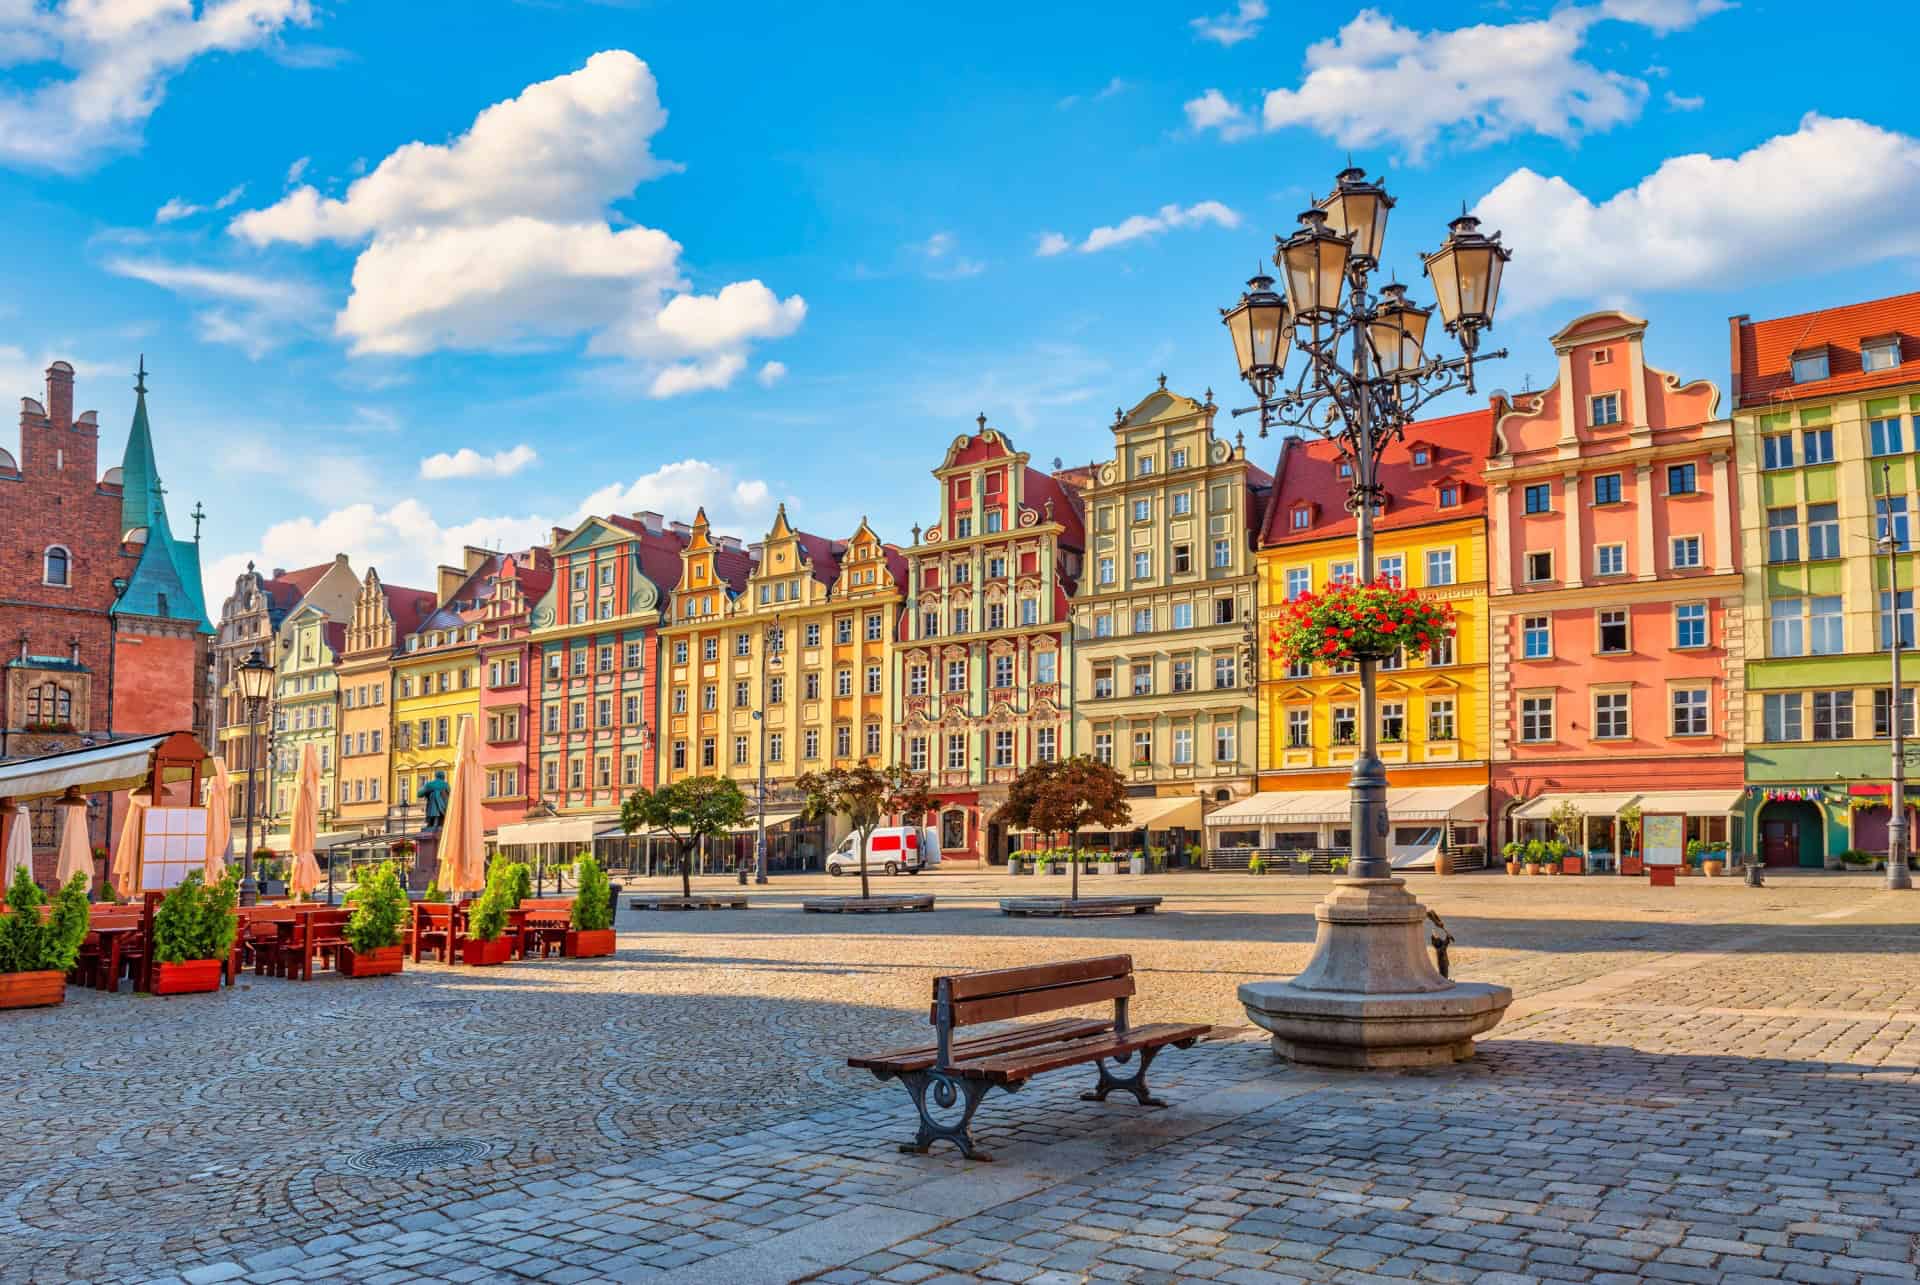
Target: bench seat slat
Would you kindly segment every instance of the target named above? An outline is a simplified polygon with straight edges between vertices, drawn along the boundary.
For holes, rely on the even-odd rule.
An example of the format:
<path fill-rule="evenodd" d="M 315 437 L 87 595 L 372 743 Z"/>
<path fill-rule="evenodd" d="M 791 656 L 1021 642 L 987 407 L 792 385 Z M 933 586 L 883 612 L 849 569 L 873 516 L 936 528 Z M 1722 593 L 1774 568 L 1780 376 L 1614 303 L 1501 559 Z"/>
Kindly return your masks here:
<path fill-rule="evenodd" d="M 947 976 L 952 998 L 956 1001 L 1040 988 L 1060 986 L 1094 979 L 1126 976 L 1132 973 L 1131 955 L 1116 955 Z"/>
<path fill-rule="evenodd" d="M 1124 1034 L 1112 1032 L 1016 1051 L 955 1061 L 949 1068 L 956 1075 L 1000 1084 L 1015 1083 L 1049 1071 L 1189 1040 L 1199 1040 L 1213 1030 L 1210 1025 L 1154 1024 L 1132 1028 Z"/>
<path fill-rule="evenodd" d="M 1077 1039 L 1097 1035 L 1112 1029 L 1113 1022 L 1089 1019 L 1061 1019 L 992 1034 L 957 1040 L 952 1045 L 952 1055 L 955 1059 L 986 1056 L 1068 1039 Z M 847 1063 L 851 1068 L 902 1072 L 925 1070 L 935 1065 L 937 1058 L 937 1044 L 892 1050 L 850 1058 Z"/>
<path fill-rule="evenodd" d="M 986 996 L 956 1002 L 952 1005 L 954 1026 L 960 1026 L 1017 1019 L 1038 1014 L 1130 997 L 1137 992 L 1133 976 L 1127 975 Z"/>

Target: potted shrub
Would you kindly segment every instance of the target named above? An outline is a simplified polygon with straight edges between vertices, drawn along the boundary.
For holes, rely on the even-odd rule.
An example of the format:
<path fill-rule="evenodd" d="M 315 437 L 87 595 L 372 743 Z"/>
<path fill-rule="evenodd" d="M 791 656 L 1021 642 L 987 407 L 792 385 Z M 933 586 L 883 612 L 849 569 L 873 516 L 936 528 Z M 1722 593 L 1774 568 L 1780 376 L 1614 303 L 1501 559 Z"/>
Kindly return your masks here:
<path fill-rule="evenodd" d="M 219 988 L 223 964 L 229 959 L 238 925 L 236 883 L 231 871 L 217 884 L 207 886 L 200 871 L 194 871 L 168 892 L 153 915 L 153 948 L 156 967 L 153 992 L 158 995 L 213 992 Z"/>
<path fill-rule="evenodd" d="M 1564 874 L 1564 867 L 1569 851 L 1567 844 L 1563 840 L 1555 839 L 1547 842 L 1547 873 L 1554 875 Z"/>
<path fill-rule="evenodd" d="M 564 936 L 564 954 L 572 959 L 612 955 L 617 947 L 608 877 L 593 856 L 583 854 L 576 863 L 576 893 L 571 912 L 571 926 Z"/>
<path fill-rule="evenodd" d="M 1052 855 L 1053 859 L 1049 865 L 1048 873 L 1058 876 L 1070 876 L 1072 872 L 1072 864 L 1075 856 L 1071 851 L 1063 849 L 1055 849 Z"/>
<path fill-rule="evenodd" d="M 1541 839 L 1527 840 L 1523 854 L 1523 859 L 1529 876 L 1536 876 L 1542 874 L 1548 858 L 1547 844 Z"/>
<path fill-rule="evenodd" d="M 1409 655 L 1428 652 L 1436 642 L 1453 635 L 1455 610 L 1447 603 L 1426 598 L 1388 578 L 1368 583 L 1340 579 L 1319 593 L 1308 592 L 1286 603 L 1269 631 L 1269 655 L 1286 663 L 1330 664 L 1388 657 L 1403 649 Z"/>
<path fill-rule="evenodd" d="M 1132 853 L 1129 862 L 1129 873 L 1142 876 L 1148 872 L 1150 858 L 1159 863 L 1164 863 L 1166 854 L 1165 849 L 1156 847 L 1145 851 L 1137 850 Z"/>
<path fill-rule="evenodd" d="M 1043 876 L 1052 873 L 1052 854 L 1049 850 L 1040 852 L 1035 860 L 1034 869 L 1036 875 Z"/>
<path fill-rule="evenodd" d="M 1622 842 L 1619 870 L 1620 875 L 1638 875 L 1644 871 L 1644 861 L 1639 847 L 1643 825 L 1643 814 L 1638 802 L 1634 802 L 1619 810 L 1617 816 Z"/>
<path fill-rule="evenodd" d="M 510 867 L 496 867 L 489 878 L 487 888 L 469 910 L 468 931 L 462 947 L 463 962 L 475 966 L 492 966 L 505 963 L 511 958 L 512 942 L 504 936 L 511 902 Z"/>
<path fill-rule="evenodd" d="M 1090 854 L 1091 872 L 1106 875 L 1117 875 L 1119 871 L 1119 861 L 1110 850 L 1103 859 L 1097 854 Z"/>
<path fill-rule="evenodd" d="M 1501 850 L 1509 876 L 1519 876 L 1523 870 L 1523 858 L 1526 846 L 1517 840 L 1509 840 Z"/>
<path fill-rule="evenodd" d="M 1329 864 L 1330 872 L 1336 876 L 1342 876 L 1348 873 L 1350 866 L 1350 858 L 1345 856 L 1331 857 Z"/>
<path fill-rule="evenodd" d="M 1257 851 L 1249 859 L 1247 869 L 1249 874 L 1258 876 L 1266 873 L 1268 866 L 1264 858 Z"/>
<path fill-rule="evenodd" d="M 15 880 L 8 890 L 5 911 L 0 914 L 0 1009 L 55 1005 L 64 1002 L 66 973 L 74 966 L 89 927 L 86 875 L 78 874 L 56 893 L 52 912 L 42 919 L 41 908 L 47 898 L 24 868 L 16 871 Z"/>
<path fill-rule="evenodd" d="M 409 909 L 408 899 L 392 866 L 384 861 L 361 878 L 351 895 L 354 909 L 344 929 L 347 946 L 341 953 L 340 970 L 348 976 L 357 978 L 395 974 L 402 970 L 404 953 L 401 946 L 403 921 Z"/>

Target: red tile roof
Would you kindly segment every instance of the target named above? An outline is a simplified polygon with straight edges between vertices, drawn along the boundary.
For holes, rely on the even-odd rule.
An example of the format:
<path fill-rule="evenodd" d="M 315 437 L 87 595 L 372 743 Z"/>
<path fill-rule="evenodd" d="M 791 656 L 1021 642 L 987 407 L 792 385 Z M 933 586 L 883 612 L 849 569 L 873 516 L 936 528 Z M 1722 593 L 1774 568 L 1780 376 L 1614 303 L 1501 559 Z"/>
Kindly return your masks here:
<path fill-rule="evenodd" d="M 1404 440 L 1391 444 L 1382 457 L 1380 478 L 1388 497 L 1384 512 L 1376 521 L 1375 530 L 1387 530 L 1484 515 L 1487 505 L 1481 470 L 1492 443 L 1493 414 L 1489 408 L 1409 424 Z M 1291 438 L 1284 442 L 1277 481 L 1270 491 L 1260 546 L 1269 547 L 1354 534 L 1355 520 L 1345 507 L 1352 480 L 1339 476 L 1340 451 L 1333 443 L 1317 438 Z M 1460 504 L 1443 509 L 1438 506 L 1438 484 L 1444 481 L 1461 485 Z M 1303 504 L 1311 507 L 1312 518 L 1306 529 L 1293 529 L 1290 514 Z M 1432 451 L 1431 464 L 1417 468 L 1412 463 L 1411 449 L 1421 443 Z"/>
<path fill-rule="evenodd" d="M 1743 317 L 1731 318 L 1732 359 L 1737 376 L 1736 406 L 1755 407 L 1789 400 L 1843 394 L 1920 381 L 1920 292 L 1906 294 L 1755 322 Z M 1884 371 L 1863 371 L 1860 348 L 1863 340 L 1897 335 L 1901 342 L 1902 363 Z M 1797 384 L 1791 378 L 1791 357 L 1796 353 L 1825 346 L 1829 354 L 1829 378 Z"/>
<path fill-rule="evenodd" d="M 1052 520 L 1061 526 L 1060 542 L 1069 548 L 1082 549 L 1085 543 L 1080 495 L 1072 486 L 1039 470 L 1027 468 L 1025 478 L 1023 499 L 1026 506 L 1036 510 L 1046 521 L 1047 501 L 1052 500 Z"/>
<path fill-rule="evenodd" d="M 797 530 L 793 533 L 804 555 L 810 562 L 814 578 L 823 585 L 831 587 L 838 578 L 840 556 L 846 548 L 845 542 Z"/>
<path fill-rule="evenodd" d="M 436 608 L 435 596 L 431 591 L 383 583 L 389 611 L 394 620 L 396 640 L 417 631 L 421 621 Z"/>

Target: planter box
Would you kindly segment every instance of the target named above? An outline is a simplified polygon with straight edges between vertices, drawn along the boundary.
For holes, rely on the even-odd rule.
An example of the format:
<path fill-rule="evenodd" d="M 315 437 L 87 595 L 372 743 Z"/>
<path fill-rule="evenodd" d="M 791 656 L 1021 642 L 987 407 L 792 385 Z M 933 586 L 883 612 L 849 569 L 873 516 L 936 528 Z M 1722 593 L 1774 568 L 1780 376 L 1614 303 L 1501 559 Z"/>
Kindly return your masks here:
<path fill-rule="evenodd" d="M 356 952 L 350 947 L 343 947 L 340 952 L 340 971 L 350 977 L 361 978 L 396 974 L 402 971 L 404 951 L 400 945 L 377 948 L 365 954 Z"/>
<path fill-rule="evenodd" d="M 1129 873 L 1135 875 L 1143 875 L 1147 873 L 1147 860 L 1143 858 L 1134 858 L 1129 860 Z"/>
<path fill-rule="evenodd" d="M 1653 866 L 1646 871 L 1650 886 L 1657 887 L 1671 887 L 1675 886 L 1676 868 L 1671 866 Z"/>
<path fill-rule="evenodd" d="M 587 958 L 613 955 L 616 948 L 616 932 L 612 929 L 599 930 L 568 930 L 564 936 L 564 956 L 571 958 Z"/>
<path fill-rule="evenodd" d="M 1070 872 L 1069 868 L 1063 864 L 1057 864 L 1050 867 L 1048 871 L 1049 875 L 1062 876 L 1067 876 Z"/>
<path fill-rule="evenodd" d="M 1561 866 L 1561 873 L 1567 875 L 1581 875 L 1585 873 L 1584 866 L 1585 858 L 1577 856 L 1567 856 L 1562 859 Z"/>
<path fill-rule="evenodd" d="M 162 996 L 178 994 L 217 992 L 220 984 L 222 962 L 219 958 L 171 963 L 161 962 L 156 965 L 153 994 Z"/>
<path fill-rule="evenodd" d="M 1105 875 L 1119 874 L 1119 866 L 1117 862 L 1100 862 L 1094 864 L 1092 872 Z"/>
<path fill-rule="evenodd" d="M 462 959 L 465 964 L 475 966 L 493 966 L 506 963 L 512 956 L 512 939 L 503 934 L 492 941 L 485 941 L 478 938 L 468 938 L 463 942 Z"/>
<path fill-rule="evenodd" d="M 0 974 L 0 1009 L 7 1009 L 56 1005 L 64 1002 L 65 975 L 57 970 Z"/>

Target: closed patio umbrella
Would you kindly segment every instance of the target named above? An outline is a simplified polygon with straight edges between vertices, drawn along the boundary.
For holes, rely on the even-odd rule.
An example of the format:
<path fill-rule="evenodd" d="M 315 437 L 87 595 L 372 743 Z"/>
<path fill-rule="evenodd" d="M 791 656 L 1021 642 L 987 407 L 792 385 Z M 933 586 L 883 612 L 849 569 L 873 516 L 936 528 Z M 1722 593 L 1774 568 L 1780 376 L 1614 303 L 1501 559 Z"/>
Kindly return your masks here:
<path fill-rule="evenodd" d="M 207 883 L 214 883 L 225 876 L 231 836 L 231 785 L 229 773 L 223 756 L 215 756 L 212 761 L 213 773 L 207 785 L 205 807 L 207 815 L 204 871 Z"/>
<path fill-rule="evenodd" d="M 5 886 L 11 886 L 17 869 L 26 869 L 31 877 L 32 870 L 31 821 L 29 808 L 23 804 L 13 812 L 8 828 L 5 850 L 4 873 Z M 0 887 L 0 896 L 4 896 L 4 887 Z"/>
<path fill-rule="evenodd" d="M 62 888 L 77 874 L 84 875 L 90 891 L 94 880 L 94 871 L 85 800 L 63 800 L 60 806 L 64 813 L 56 871 L 57 882 Z"/>
<path fill-rule="evenodd" d="M 483 848 L 483 823 L 479 790 L 477 757 L 471 718 L 461 722 L 457 755 L 440 834 L 438 884 L 449 893 L 482 890 L 485 885 L 485 866 Z"/>
<path fill-rule="evenodd" d="M 131 899 L 137 892 L 137 877 L 142 858 L 147 810 L 151 803 L 151 795 L 143 791 L 129 793 L 127 809 L 109 873 L 109 881 L 122 899 Z"/>
<path fill-rule="evenodd" d="M 289 877 L 289 892 L 296 897 L 310 895 L 321 882 L 321 873 L 315 855 L 318 816 L 319 766 L 313 743 L 302 744 L 290 832 L 291 871 Z"/>

